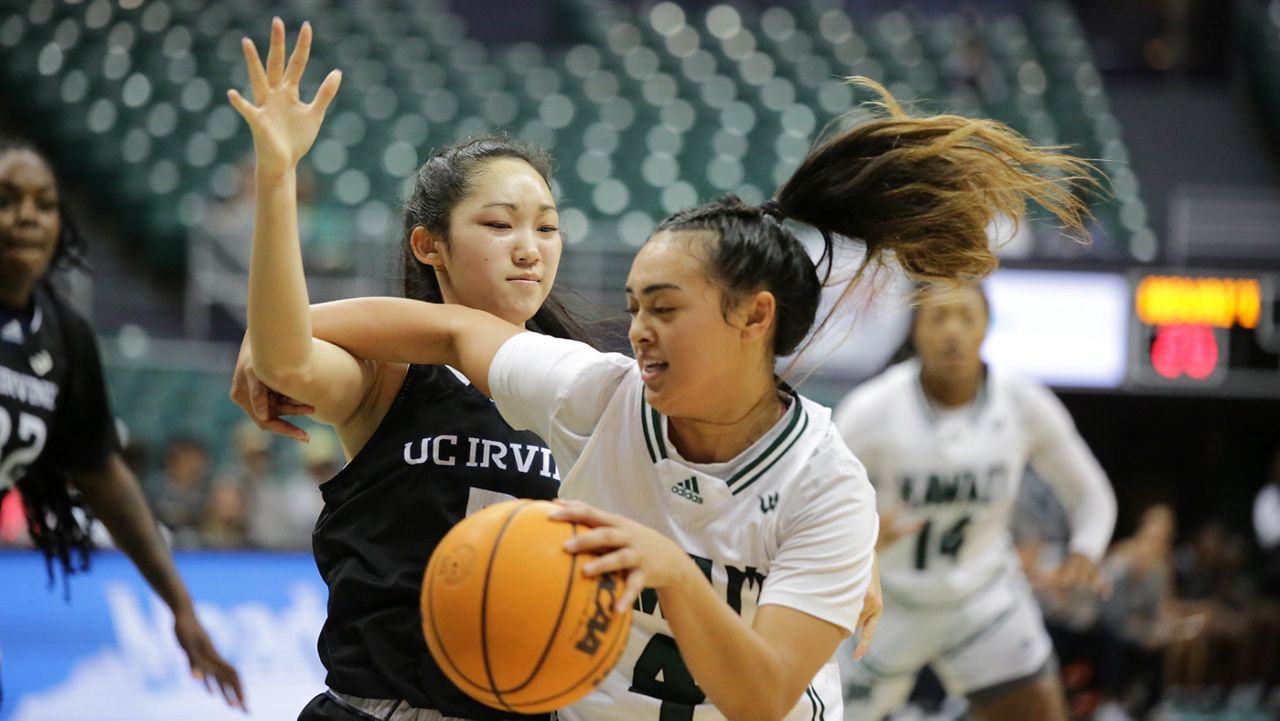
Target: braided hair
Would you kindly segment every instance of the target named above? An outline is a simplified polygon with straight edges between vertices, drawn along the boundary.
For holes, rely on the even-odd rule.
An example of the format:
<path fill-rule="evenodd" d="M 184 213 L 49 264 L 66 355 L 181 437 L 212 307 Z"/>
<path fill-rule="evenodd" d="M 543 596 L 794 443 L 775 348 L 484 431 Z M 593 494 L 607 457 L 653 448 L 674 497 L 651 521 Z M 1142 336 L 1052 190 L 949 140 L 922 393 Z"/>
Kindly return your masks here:
<path fill-rule="evenodd" d="M 15 485 L 23 501 L 31 542 L 44 554 L 50 586 L 55 582 L 55 567 L 61 570 L 64 581 L 64 594 L 70 594 L 65 581 L 71 574 L 89 569 L 92 544 L 89 529 L 92 517 L 73 488 L 71 474 L 48 463 L 35 463 Z M 59 193 L 58 207 L 59 231 L 56 248 L 49 268 L 39 280 L 39 285 L 52 295 L 59 294 L 51 281 L 52 274 L 76 267 L 87 268 L 84 238 L 69 212 L 66 197 Z M 62 187 L 46 154 L 30 143 L 14 138 L 0 137 L 0 157 L 17 152 L 31 153 L 42 161 L 53 175 L 56 188 Z M 60 315 L 58 327 L 66 328 L 70 314 L 60 299 L 52 304 Z"/>

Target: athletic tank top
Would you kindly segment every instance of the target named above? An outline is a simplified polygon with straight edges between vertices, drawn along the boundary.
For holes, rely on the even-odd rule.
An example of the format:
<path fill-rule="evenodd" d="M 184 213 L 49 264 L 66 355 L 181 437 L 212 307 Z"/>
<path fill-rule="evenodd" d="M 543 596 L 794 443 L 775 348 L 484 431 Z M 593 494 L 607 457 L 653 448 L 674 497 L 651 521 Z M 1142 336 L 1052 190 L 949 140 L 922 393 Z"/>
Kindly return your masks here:
<path fill-rule="evenodd" d="M 469 513 L 510 497 L 549 499 L 556 497 L 559 479 L 550 451 L 534 433 L 514 431 L 501 417 L 491 401 L 447 366 L 410 366 L 400 392 L 371 438 L 343 470 L 320 487 L 325 504 L 312 537 L 316 564 L 329 589 L 328 614 L 319 639 L 319 655 L 327 671 L 326 684 L 336 691 L 364 698 L 404 699 L 416 707 L 437 709 L 446 716 L 478 720 L 526 718 L 492 709 L 470 699 L 446 678 L 429 653 L 421 630 L 420 591 L 425 567 L 435 546 L 451 527 Z"/>

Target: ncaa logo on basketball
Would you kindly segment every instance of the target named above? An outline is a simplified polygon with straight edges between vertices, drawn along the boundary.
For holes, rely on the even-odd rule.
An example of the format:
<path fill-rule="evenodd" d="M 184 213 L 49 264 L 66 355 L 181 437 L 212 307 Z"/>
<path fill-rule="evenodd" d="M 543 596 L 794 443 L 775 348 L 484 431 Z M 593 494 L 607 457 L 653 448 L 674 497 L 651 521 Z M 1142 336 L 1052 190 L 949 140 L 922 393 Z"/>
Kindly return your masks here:
<path fill-rule="evenodd" d="M 615 575 L 607 574 L 599 577 L 595 598 L 595 607 L 587 621 L 585 635 L 575 644 L 575 648 L 590 655 L 596 654 L 601 644 L 601 636 L 607 632 L 612 622 L 612 609 L 616 600 L 617 592 L 617 581 Z"/>

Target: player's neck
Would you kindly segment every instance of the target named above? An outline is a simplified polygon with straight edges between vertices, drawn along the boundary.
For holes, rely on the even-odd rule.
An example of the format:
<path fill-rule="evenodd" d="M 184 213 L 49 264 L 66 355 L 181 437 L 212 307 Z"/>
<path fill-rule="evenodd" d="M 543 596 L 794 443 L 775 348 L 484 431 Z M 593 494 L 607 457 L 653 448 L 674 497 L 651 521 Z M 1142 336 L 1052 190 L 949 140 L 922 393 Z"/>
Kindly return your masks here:
<path fill-rule="evenodd" d="M 921 386 L 930 401 L 942 407 L 959 407 L 971 403 L 976 397 L 981 386 L 983 374 L 980 368 L 977 373 L 963 377 L 931 375 L 925 372 L 921 372 Z"/>
<path fill-rule="evenodd" d="M 786 408 L 775 386 L 771 383 L 756 393 L 742 395 L 753 400 L 750 406 L 729 415 L 733 420 L 726 421 L 685 418 L 669 418 L 669 429 L 670 439 L 677 450 L 685 460 L 696 463 L 716 463 L 728 461 L 740 454 L 770 430 L 782 416 Z"/>
<path fill-rule="evenodd" d="M 15 312 L 23 311 L 30 305 L 36 281 L 24 281 L 0 276 L 0 308 Z"/>

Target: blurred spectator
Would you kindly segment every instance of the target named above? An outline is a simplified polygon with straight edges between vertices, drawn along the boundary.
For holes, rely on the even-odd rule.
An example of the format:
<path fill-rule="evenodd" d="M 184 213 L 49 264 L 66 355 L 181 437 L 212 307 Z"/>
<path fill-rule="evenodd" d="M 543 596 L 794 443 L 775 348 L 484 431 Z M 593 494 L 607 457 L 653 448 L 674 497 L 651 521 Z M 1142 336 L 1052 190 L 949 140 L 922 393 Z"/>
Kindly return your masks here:
<path fill-rule="evenodd" d="M 1084 589 L 1062 589 L 1052 573 L 1061 566 L 1067 556 L 1071 530 L 1067 514 L 1051 488 L 1033 472 L 1028 471 L 1023 478 L 1016 501 L 1016 508 L 1011 524 L 1011 530 L 1023 569 L 1045 616 L 1045 622 L 1057 645 L 1063 633 L 1082 632 L 1091 628 L 1097 617 L 1098 609 L 1096 595 Z"/>
<path fill-rule="evenodd" d="M 1266 481 L 1256 496 L 1253 507 L 1253 526 L 1259 549 L 1261 566 L 1260 583 L 1262 596 L 1253 615 L 1254 625 L 1250 634 L 1252 651 L 1251 668 L 1258 670 L 1261 684 L 1260 696 L 1273 699 L 1273 706 L 1280 706 L 1280 646 L 1280 446 L 1272 457 Z M 1277 10 L 1276 17 L 1280 19 L 1280 1 L 1273 5 Z"/>
<path fill-rule="evenodd" d="M 1231 689 L 1247 682 L 1249 617 L 1244 613 L 1249 601 L 1248 589 L 1241 571 L 1243 560 L 1243 543 L 1239 535 L 1229 532 L 1222 521 L 1210 520 L 1199 529 L 1190 541 L 1181 545 L 1174 554 L 1178 594 L 1174 609 L 1184 631 L 1171 643 L 1166 660 L 1166 680 L 1172 700 L 1215 708 L 1225 703 Z"/>
<path fill-rule="evenodd" d="M 1096 593 L 1083 588 L 1062 589 L 1054 573 L 1067 557 L 1071 530 L 1067 513 L 1049 485 L 1029 470 L 1020 485 L 1011 530 L 1022 567 L 1042 612 L 1061 669 L 1062 683 L 1072 718 L 1083 718 L 1091 715 L 1097 704 L 1095 664 L 1099 646 L 1096 634 L 1099 600 Z"/>
<path fill-rule="evenodd" d="M 207 450 L 201 442 L 191 437 L 180 437 L 170 441 L 166 451 L 164 468 L 152 503 L 158 519 L 171 530 L 174 547 L 195 547 L 199 545 L 199 530 L 208 495 L 208 475 L 210 462 Z"/>
<path fill-rule="evenodd" d="M 229 485 L 237 488 L 244 504 L 245 544 L 261 536 L 270 536 L 272 527 L 279 523 L 272 515 L 276 510 L 271 508 L 269 499 L 279 481 L 272 470 L 271 435 L 247 420 L 237 425 L 232 434 L 232 443 L 235 454 L 229 466 L 219 473 L 217 485 Z"/>
<path fill-rule="evenodd" d="M 236 193 L 210 208 L 207 221 L 201 229 L 214 242 L 218 244 L 222 253 L 234 259 L 237 267 L 243 269 L 248 267 L 250 246 L 245 240 L 252 237 L 255 195 L 254 182 L 254 162 L 251 156 L 246 156 L 237 163 Z"/>
<path fill-rule="evenodd" d="M 1163 653 L 1173 631 L 1169 610 L 1173 599 L 1174 577 L 1172 552 L 1175 535 L 1175 515 L 1169 506 L 1160 503 L 1143 513 L 1139 527 L 1133 536 L 1116 544 L 1103 563 L 1103 573 L 1109 592 L 1101 607 L 1101 622 L 1096 634 L 1097 678 L 1102 704 L 1095 716 L 1097 720 L 1141 718 L 1154 706 L 1161 690 Z"/>
<path fill-rule="evenodd" d="M 1262 558 L 1262 591 L 1271 599 L 1280 599 L 1280 448 L 1277 448 L 1269 467 L 1268 479 L 1259 491 L 1254 501 L 1252 514 L 1254 530 Z"/>
<path fill-rule="evenodd" d="M 354 265 L 351 239 L 353 231 L 349 216 L 345 209 L 315 203 L 316 186 L 314 173 L 304 164 L 299 166 L 297 176 L 298 220 L 305 265 L 308 272 L 335 273 L 352 271 Z M 252 237 L 255 197 L 253 156 L 247 154 L 238 164 L 237 193 L 211 209 L 209 221 L 203 229 L 226 256 L 234 259 L 237 270 L 248 273 L 250 245 L 244 240 Z"/>
<path fill-rule="evenodd" d="M 258 486 L 250 514 L 250 540 L 257 547 L 272 549 L 310 549 L 312 531 L 324 504 L 318 486 L 333 477 L 341 466 L 341 453 L 336 435 L 328 426 L 310 429 L 311 442 L 301 448 L 303 467 L 276 483 Z"/>
<path fill-rule="evenodd" d="M 236 482 L 224 480 L 217 483 L 210 494 L 199 533 L 204 548 L 228 550 L 245 548 L 248 544 L 246 499 L 242 488 Z"/>

